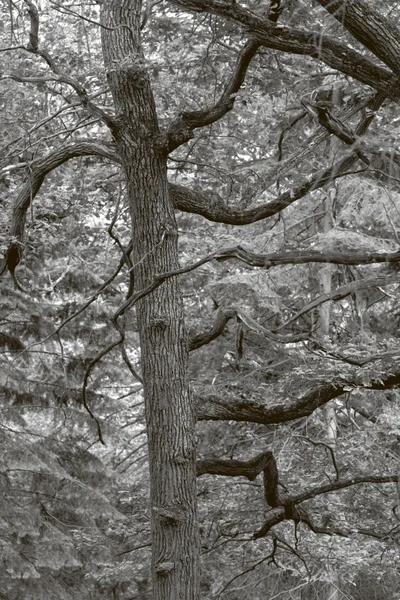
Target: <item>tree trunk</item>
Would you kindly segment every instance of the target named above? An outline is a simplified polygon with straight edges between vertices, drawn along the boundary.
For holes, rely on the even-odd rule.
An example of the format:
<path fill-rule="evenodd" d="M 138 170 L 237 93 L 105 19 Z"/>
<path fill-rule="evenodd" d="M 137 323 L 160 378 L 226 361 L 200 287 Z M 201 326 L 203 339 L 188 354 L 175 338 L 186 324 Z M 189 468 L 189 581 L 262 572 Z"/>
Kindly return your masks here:
<path fill-rule="evenodd" d="M 171 278 L 136 304 L 141 347 L 141 361 L 145 397 L 150 473 L 152 540 L 152 575 L 154 600 L 197 600 L 199 596 L 198 575 L 199 548 L 196 516 L 195 405 L 190 391 L 187 370 L 187 345 L 184 324 L 182 300 L 177 279 Z M 126 182 L 126 190 L 132 221 L 133 255 L 136 292 L 152 281 L 155 274 L 175 269 L 178 265 L 177 231 L 173 208 L 167 191 L 166 154 L 164 150 L 145 61 L 141 51 L 139 31 L 141 2 L 132 0 L 106 0 L 102 6 L 102 35 L 103 51 L 108 80 L 114 100 L 115 116 L 111 130 L 121 158 Z"/>

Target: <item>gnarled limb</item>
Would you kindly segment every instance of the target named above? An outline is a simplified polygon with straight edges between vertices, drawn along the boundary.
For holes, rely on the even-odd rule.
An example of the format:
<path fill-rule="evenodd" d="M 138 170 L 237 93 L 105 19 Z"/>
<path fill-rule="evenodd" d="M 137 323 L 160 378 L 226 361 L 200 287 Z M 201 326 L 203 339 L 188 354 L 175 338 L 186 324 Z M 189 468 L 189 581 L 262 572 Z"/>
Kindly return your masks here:
<path fill-rule="evenodd" d="M 247 461 L 242 460 L 216 459 L 205 459 L 197 461 L 197 476 L 209 474 L 234 477 L 243 476 L 252 481 L 272 462 L 276 462 L 271 451 L 266 451 Z"/>
<path fill-rule="evenodd" d="M 47 175 L 56 168 L 71 159 L 80 156 L 96 155 L 113 160 L 117 160 L 112 148 L 108 146 L 85 141 L 79 141 L 62 147 L 49 153 L 42 158 L 33 161 L 30 165 L 26 182 L 22 187 L 13 205 L 9 234 L 11 241 L 6 254 L 6 264 L 12 274 L 21 259 L 21 250 L 25 227 L 26 218 L 26 214 L 30 204 L 39 191 Z"/>
<path fill-rule="evenodd" d="M 263 472 L 263 479 L 264 493 L 266 501 L 272 508 L 277 507 L 281 504 L 278 488 L 279 478 L 276 461 L 271 451 L 266 451 L 248 461 L 228 459 L 205 459 L 197 461 L 197 477 L 206 474 L 210 474 L 234 477 L 243 476 L 252 481 L 256 478 L 259 473 Z"/>
<path fill-rule="evenodd" d="M 296 524 L 300 523 L 304 523 L 315 533 L 330 535 L 336 535 L 347 537 L 353 534 L 359 534 L 374 537 L 378 539 L 383 539 L 389 536 L 391 532 L 380 533 L 375 531 L 350 527 L 339 527 L 333 524 L 329 524 L 329 526 L 321 526 L 316 524 L 308 512 L 300 504 L 304 501 L 330 492 L 348 488 L 356 485 L 370 483 L 374 484 L 385 483 L 398 483 L 400 474 L 388 474 L 381 476 L 369 475 L 361 476 L 357 476 L 343 480 L 339 480 L 329 484 L 317 486 L 297 495 L 286 496 L 275 509 L 268 512 L 266 520 L 263 525 L 258 531 L 254 533 L 253 538 L 258 539 L 266 536 L 272 527 L 284 520 L 293 520 Z"/>
<path fill-rule="evenodd" d="M 219 99 L 214 106 L 197 111 L 184 112 L 168 126 L 168 136 L 167 148 L 169 153 L 193 137 L 193 129 L 209 125 L 220 119 L 232 109 L 235 103 L 236 95 L 243 83 L 249 66 L 252 59 L 260 46 L 260 43 L 253 40 L 249 40 L 239 54 L 235 68 L 229 80 L 226 84 L 223 92 Z"/>
<path fill-rule="evenodd" d="M 174 4 L 185 10 L 207 12 L 221 16 L 240 25 L 264 46 L 273 49 L 300 55 L 307 55 L 323 62 L 330 67 L 343 73 L 383 93 L 394 100 L 398 99 L 400 95 L 400 80 L 390 70 L 380 66 L 357 51 L 329 36 L 323 31 L 307 31 L 273 24 L 270 20 L 258 16 L 236 3 L 222 2 L 215 0 L 173 0 Z"/>
<path fill-rule="evenodd" d="M 233 225 L 244 225 L 256 222 L 275 215 L 305 196 L 313 190 L 319 189 L 339 177 L 344 176 L 346 171 L 354 164 L 356 158 L 348 157 L 330 167 L 319 172 L 310 178 L 305 179 L 300 184 L 288 191 L 281 194 L 275 199 L 263 205 L 247 209 L 230 206 L 220 197 L 216 194 L 210 195 L 175 184 L 169 183 L 169 192 L 175 208 L 182 211 L 200 215 L 211 221 Z"/>
<path fill-rule="evenodd" d="M 332 15 L 360 42 L 392 70 L 398 76 L 400 76 L 400 30 L 388 19 L 377 10 L 362 0 L 322 0 L 317 1 L 322 6 Z"/>
<path fill-rule="evenodd" d="M 227 323 L 232 319 L 237 318 L 237 310 L 234 308 L 220 308 L 216 314 L 216 319 L 211 328 L 207 331 L 196 335 L 191 338 L 188 345 L 190 351 L 197 349 L 209 343 L 218 337 L 224 330 Z"/>
<path fill-rule="evenodd" d="M 205 392 L 196 394 L 198 420 L 213 420 L 218 421 L 233 420 L 239 422 L 245 421 L 264 424 L 276 424 L 290 421 L 311 415 L 316 409 L 324 405 L 332 399 L 337 398 L 350 389 L 358 387 L 371 390 L 388 390 L 400 387 L 400 365 L 394 361 L 393 364 L 387 365 L 386 373 L 377 373 L 366 382 L 362 372 L 356 371 L 345 378 L 339 378 L 329 383 L 319 383 L 312 386 L 295 396 L 287 396 L 283 398 L 265 398 L 264 402 L 260 401 L 238 398 L 233 394 L 228 392 L 217 395 L 214 391 L 210 393 Z"/>

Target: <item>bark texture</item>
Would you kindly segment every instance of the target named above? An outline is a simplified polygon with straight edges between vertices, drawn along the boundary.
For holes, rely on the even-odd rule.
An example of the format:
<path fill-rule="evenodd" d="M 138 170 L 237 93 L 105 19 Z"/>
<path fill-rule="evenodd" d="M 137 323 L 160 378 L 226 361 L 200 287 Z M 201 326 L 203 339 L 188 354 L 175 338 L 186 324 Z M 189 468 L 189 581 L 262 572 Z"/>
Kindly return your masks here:
<path fill-rule="evenodd" d="M 196 418 L 194 402 L 190 392 L 186 368 L 187 362 L 187 341 L 184 327 L 183 310 L 177 278 L 171 278 L 138 302 L 136 306 L 141 345 L 141 358 L 144 386 L 149 453 L 151 493 L 153 600 L 196 600 L 198 596 L 198 538 L 196 516 L 196 474 L 194 432 Z M 133 262 L 135 266 L 135 290 L 141 289 L 153 281 L 155 274 L 178 268 L 177 233 L 173 207 L 169 197 L 166 172 L 166 153 L 162 145 L 154 102 L 144 58 L 141 52 L 139 34 L 141 5 L 139 1 L 121 0 L 107 0 L 102 5 L 103 39 L 103 50 L 108 80 L 113 96 L 116 115 L 111 129 L 124 171 L 132 220 Z"/>

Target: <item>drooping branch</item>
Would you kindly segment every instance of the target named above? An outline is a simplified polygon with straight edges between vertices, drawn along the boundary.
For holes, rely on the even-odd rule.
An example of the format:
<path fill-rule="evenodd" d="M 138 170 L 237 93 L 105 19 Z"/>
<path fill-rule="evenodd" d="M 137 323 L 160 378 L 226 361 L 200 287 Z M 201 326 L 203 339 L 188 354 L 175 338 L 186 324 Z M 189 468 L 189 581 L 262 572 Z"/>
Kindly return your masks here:
<path fill-rule="evenodd" d="M 392 70 L 398 76 L 400 76 L 400 29 L 396 27 L 393 23 L 375 8 L 368 4 L 362 0 L 353 0 L 349 2 L 346 0 L 318 0 L 318 3 L 326 9 L 331 14 L 360 42 Z"/>
<path fill-rule="evenodd" d="M 169 192 L 175 208 L 182 211 L 202 216 L 209 221 L 239 226 L 257 222 L 275 215 L 305 196 L 309 193 L 331 183 L 339 177 L 345 176 L 357 158 L 352 156 L 343 159 L 331 167 L 320 171 L 311 177 L 306 178 L 298 185 L 279 195 L 273 200 L 259 206 L 246 209 L 229 206 L 221 197 L 216 194 L 211 195 L 176 184 L 169 183 Z"/>
<path fill-rule="evenodd" d="M 169 184 L 169 192 L 175 208 L 187 212 L 198 214 L 212 221 L 234 225 L 246 225 L 273 216 L 311 192 L 333 182 L 337 178 L 346 175 L 356 161 L 356 157 L 351 155 L 305 179 L 297 186 L 281 194 L 274 200 L 263 205 L 243 210 L 227 205 L 221 197 L 216 194 L 208 195 L 174 184 Z M 385 95 L 379 92 L 368 103 L 368 113 L 363 116 L 355 130 L 355 135 L 360 136 L 364 135 L 373 119 L 376 112 L 381 106 L 385 99 Z M 262 181 L 259 187 L 260 192 L 264 190 L 265 185 Z M 376 177 L 382 177 L 380 173 Z"/>
<path fill-rule="evenodd" d="M 59 166 L 71 159 L 80 156 L 84 156 L 95 155 L 113 160 L 117 159 L 111 147 L 84 141 L 79 141 L 62 147 L 34 161 L 30 164 L 26 182 L 22 187 L 13 205 L 9 234 L 11 241 L 6 254 L 6 264 L 12 274 L 20 261 L 22 244 L 24 234 L 27 211 L 31 203 L 39 191 L 47 175 Z"/>
<path fill-rule="evenodd" d="M 380 91 L 394 100 L 398 99 L 400 94 L 400 81 L 390 70 L 378 65 L 367 57 L 329 36 L 323 31 L 308 31 L 275 25 L 270 20 L 258 16 L 236 3 L 224 2 L 217 0 L 173 0 L 173 3 L 185 10 L 203 11 L 219 15 L 240 25 L 264 46 L 273 49 L 300 55 L 307 55 L 323 62 L 330 67 Z"/>
<path fill-rule="evenodd" d="M 204 420 L 250 422 L 264 424 L 275 424 L 295 420 L 310 415 L 318 408 L 344 393 L 347 384 L 339 382 L 335 384 L 320 384 L 312 387 L 299 395 L 282 399 L 265 398 L 265 402 L 239 398 L 227 392 L 218 394 L 205 392 L 196 394 L 196 398 L 198 409 L 198 420 Z M 397 379 L 400 384 L 400 371 Z"/>
<path fill-rule="evenodd" d="M 168 126 L 168 138 L 167 147 L 169 153 L 193 137 L 193 129 L 209 125 L 220 119 L 232 109 L 235 103 L 236 95 L 243 83 L 249 66 L 252 59 L 260 46 L 260 43 L 253 40 L 249 40 L 239 54 L 235 68 L 229 80 L 226 84 L 223 92 L 221 96 L 214 106 L 201 110 L 188 112 L 184 112 Z"/>

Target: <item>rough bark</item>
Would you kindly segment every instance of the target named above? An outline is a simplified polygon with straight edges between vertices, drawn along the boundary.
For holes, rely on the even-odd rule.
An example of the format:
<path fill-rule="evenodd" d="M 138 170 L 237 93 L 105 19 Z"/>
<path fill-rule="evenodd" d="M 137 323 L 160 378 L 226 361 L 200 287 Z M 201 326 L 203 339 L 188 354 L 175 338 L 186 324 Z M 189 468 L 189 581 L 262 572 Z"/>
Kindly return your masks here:
<path fill-rule="evenodd" d="M 182 302 L 177 278 L 171 278 L 139 301 L 136 306 L 141 346 L 141 359 L 145 398 L 150 470 L 152 539 L 152 575 L 154 600 L 197 600 L 199 596 L 198 585 L 198 538 L 196 517 L 195 410 L 187 375 L 187 344 L 184 326 Z M 116 115 L 111 129 L 124 171 L 132 222 L 133 256 L 136 289 L 144 288 L 152 281 L 155 274 L 178 268 L 177 233 L 173 207 L 168 194 L 166 170 L 166 153 L 162 146 L 153 97 L 139 39 L 140 17 L 140 3 L 127 0 L 106 0 L 102 6 L 102 22 L 106 26 L 102 31 L 103 50 L 108 80 L 113 97 Z"/>
<path fill-rule="evenodd" d="M 319 4 L 325 8 L 331 14 L 360 42 L 399 76 L 400 74 L 400 30 L 377 10 L 362 0 L 353 0 L 349 2 L 346 0 L 318 0 Z"/>
<path fill-rule="evenodd" d="M 295 396 L 289 396 L 282 398 L 276 398 L 276 390 L 272 389 L 271 396 L 259 401 L 242 399 L 228 393 L 217 395 L 213 393 L 203 393 L 196 396 L 199 420 L 224 420 L 245 421 L 264 424 L 274 424 L 286 422 L 308 416 L 331 400 L 337 398 L 350 389 L 359 387 L 374 390 L 386 390 L 400 387 L 400 369 L 398 363 L 394 361 L 386 366 L 386 373 L 373 377 L 368 383 L 363 378 L 363 374 L 355 372 L 354 375 L 328 383 L 322 383 L 314 385 Z"/>
<path fill-rule="evenodd" d="M 240 25 L 263 46 L 284 52 L 308 56 L 323 62 L 327 65 L 383 93 L 394 100 L 398 97 L 400 89 L 398 77 L 389 70 L 357 51 L 329 36 L 323 31 L 309 31 L 278 25 L 273 25 L 268 19 L 258 16 L 236 3 L 232 2 L 220 2 L 216 0 L 173 0 L 173 2 L 185 10 L 203 11 L 219 15 Z M 347 2 L 338 0 L 332 3 L 343 5 Z M 319 3 L 326 5 L 331 4 L 330 0 Z M 386 32 L 382 26 L 382 35 Z"/>

